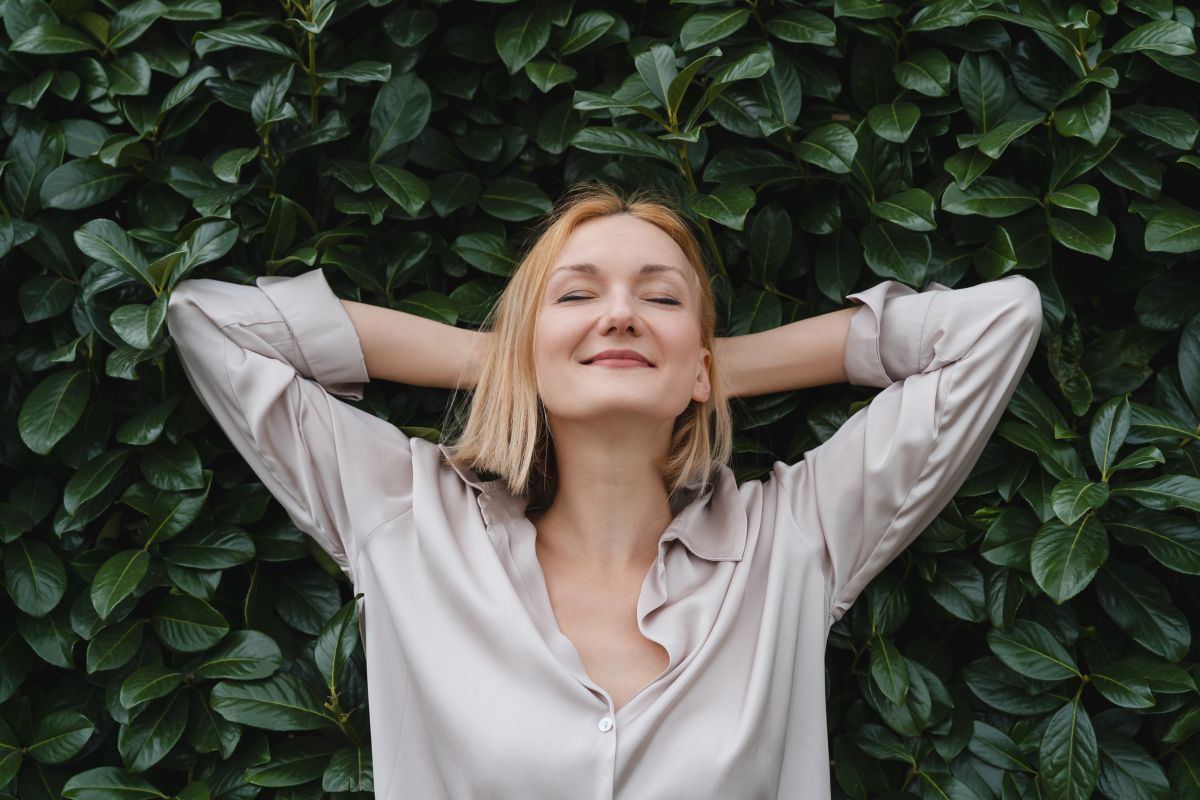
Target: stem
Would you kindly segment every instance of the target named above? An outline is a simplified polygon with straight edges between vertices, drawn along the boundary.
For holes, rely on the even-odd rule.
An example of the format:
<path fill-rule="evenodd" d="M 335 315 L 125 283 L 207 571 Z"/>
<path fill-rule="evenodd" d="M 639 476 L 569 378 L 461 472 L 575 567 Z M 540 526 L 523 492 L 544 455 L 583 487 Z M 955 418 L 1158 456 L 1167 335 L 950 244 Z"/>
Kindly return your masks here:
<path fill-rule="evenodd" d="M 1047 253 L 1047 269 L 1052 268 L 1053 241 L 1053 237 L 1050 224 L 1050 203 L 1046 201 L 1043 205 L 1044 215 L 1046 223 Z"/>
<path fill-rule="evenodd" d="M 803 306 L 806 302 L 780 289 L 775 286 L 767 283 L 764 287 L 768 291 L 784 299 L 789 300 Z"/>
<path fill-rule="evenodd" d="M 318 91 L 316 71 L 315 42 L 315 34 L 308 32 L 307 37 L 309 66 L 308 70 L 310 89 L 310 130 L 315 129 L 317 124 L 318 106 Z M 310 1 L 309 10 L 309 16 L 310 22 L 312 17 Z"/>
<path fill-rule="evenodd" d="M 330 688 L 330 701 L 324 704 L 324 707 L 333 713 L 336 717 L 334 720 L 342 732 L 351 742 L 356 747 L 361 747 L 362 743 L 355 730 L 347 724 L 351 713 L 343 712 L 340 706 L 339 693 L 335 688 Z"/>
<path fill-rule="evenodd" d="M 700 215 L 699 220 L 703 231 L 712 253 L 714 262 L 720 274 L 724 276 L 728 274 L 708 220 Z M 691 169 L 684 142 L 679 142 L 678 147 L 682 171 L 687 182 L 693 193 L 698 193 L 699 191 Z"/>

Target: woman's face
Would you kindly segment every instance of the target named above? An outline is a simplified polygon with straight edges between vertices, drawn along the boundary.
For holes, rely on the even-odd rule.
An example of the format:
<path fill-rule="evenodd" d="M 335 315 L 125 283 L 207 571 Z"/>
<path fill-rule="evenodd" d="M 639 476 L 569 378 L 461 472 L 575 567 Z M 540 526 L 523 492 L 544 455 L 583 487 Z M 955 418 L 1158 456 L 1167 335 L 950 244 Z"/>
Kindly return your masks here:
<path fill-rule="evenodd" d="M 641 422 L 672 424 L 692 400 L 707 401 L 711 389 L 708 377 L 709 350 L 701 346 L 698 279 L 678 246 L 665 232 L 648 222 L 623 214 L 589 220 L 575 229 L 551 269 L 534 335 L 534 353 L 540 398 L 550 418 L 559 420 L 595 421 L 608 417 L 628 425 Z M 606 350 L 630 350 L 644 357 L 651 366 L 631 366 L 622 361 L 585 363 Z"/>

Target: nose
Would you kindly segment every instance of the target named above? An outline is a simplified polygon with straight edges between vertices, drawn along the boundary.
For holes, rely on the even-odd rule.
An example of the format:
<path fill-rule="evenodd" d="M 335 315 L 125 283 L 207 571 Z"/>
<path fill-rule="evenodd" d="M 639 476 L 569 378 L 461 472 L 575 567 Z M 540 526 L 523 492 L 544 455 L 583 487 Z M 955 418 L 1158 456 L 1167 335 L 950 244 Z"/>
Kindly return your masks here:
<path fill-rule="evenodd" d="M 601 333 L 606 334 L 615 329 L 622 332 L 626 331 L 640 335 L 640 319 L 637 314 L 635 305 L 629 297 L 624 292 L 613 292 L 606 301 L 599 322 Z"/>

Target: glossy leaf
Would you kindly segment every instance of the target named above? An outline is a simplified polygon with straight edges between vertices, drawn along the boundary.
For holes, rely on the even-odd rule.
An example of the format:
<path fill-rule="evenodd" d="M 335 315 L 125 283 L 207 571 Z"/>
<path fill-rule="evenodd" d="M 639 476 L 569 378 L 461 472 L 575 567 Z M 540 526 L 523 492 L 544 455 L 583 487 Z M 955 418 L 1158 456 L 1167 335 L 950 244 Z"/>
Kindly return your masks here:
<path fill-rule="evenodd" d="M 1045 524 L 1038 532 L 1031 545 L 1031 567 L 1034 578 L 1056 603 L 1062 603 L 1080 592 L 1089 584 L 1099 568 L 1108 558 L 1109 550 L 1108 537 L 1104 526 L 1090 513 L 1068 525 L 1057 519 Z"/>
<path fill-rule="evenodd" d="M 1077 698 L 1065 705 L 1051 717 L 1044 732 L 1039 749 L 1040 769 L 1039 782 L 1048 797 L 1066 800 L 1080 800 L 1091 797 L 1098 779 L 1099 763 L 1098 748 L 1095 732 L 1090 717 Z"/>
<path fill-rule="evenodd" d="M 231 721 L 264 729 L 285 731 L 304 730 L 318 730 L 334 726 L 334 722 L 321 707 L 320 699 L 312 688 L 290 673 L 280 673 L 270 678 L 236 683 L 222 682 L 213 687 L 211 704 L 215 711 Z"/>
<path fill-rule="evenodd" d="M 1017 619 L 1009 630 L 1005 631 L 994 628 L 988 632 L 988 644 L 994 654 L 1010 668 L 1027 677 L 1043 680 L 1059 680 L 1079 676 L 1080 672 L 1066 649 L 1050 631 L 1035 622 Z"/>
<path fill-rule="evenodd" d="M 145 575 L 150 565 L 150 557 L 147 551 L 140 549 L 123 551 L 109 558 L 97 571 L 91 585 L 91 600 L 99 619 L 106 619 L 115 606 L 131 594 Z"/>
<path fill-rule="evenodd" d="M 25 400 L 18 417 L 17 424 L 22 439 L 31 450 L 43 455 L 47 454 L 79 421 L 89 396 L 89 385 L 85 371 L 73 370 L 57 371 L 39 383 Z"/>

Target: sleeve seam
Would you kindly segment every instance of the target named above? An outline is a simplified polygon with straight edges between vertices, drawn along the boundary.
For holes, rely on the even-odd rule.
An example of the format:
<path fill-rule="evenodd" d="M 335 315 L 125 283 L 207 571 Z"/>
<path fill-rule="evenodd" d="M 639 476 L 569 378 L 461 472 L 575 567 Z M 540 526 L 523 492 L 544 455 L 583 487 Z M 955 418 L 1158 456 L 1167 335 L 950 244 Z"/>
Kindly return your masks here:
<path fill-rule="evenodd" d="M 923 373 L 928 364 L 923 362 L 922 358 L 925 348 L 925 338 L 928 321 L 933 304 L 936 300 L 937 292 L 930 292 L 931 297 L 927 303 L 925 311 L 922 317 L 920 332 L 917 343 L 916 363 L 918 373 Z M 933 361 L 931 355 L 930 363 Z"/>
<path fill-rule="evenodd" d="M 324 387 L 324 383 L 315 374 L 306 352 L 302 346 L 300 338 L 293 327 L 287 315 L 271 295 L 256 284 L 255 288 L 260 291 L 276 311 L 288 332 L 297 355 L 304 367 L 305 376 L 315 379 Z"/>
<path fill-rule="evenodd" d="M 354 560 L 356 569 L 359 560 L 363 551 L 369 542 L 380 529 L 402 517 L 413 512 L 414 507 L 411 504 L 402 511 L 395 514 L 380 522 L 364 533 L 359 541 Z"/>
<path fill-rule="evenodd" d="M 884 544 L 901 513 L 906 509 L 914 491 L 921 483 L 928 473 L 931 455 L 936 445 L 937 438 L 940 434 L 943 422 L 950 408 L 950 397 L 954 387 L 954 381 L 961 358 L 946 364 L 938 368 L 945 374 L 949 367 L 948 376 L 950 383 L 945 392 L 947 402 L 935 420 L 935 431 L 930 440 L 930 446 L 923 460 L 921 469 L 911 486 L 877 541 L 875 545 L 863 560 L 863 563 L 869 562 Z M 922 533 L 923 529 L 915 533 L 914 540 Z M 963 359 L 971 352 L 963 353 Z"/>
<path fill-rule="evenodd" d="M 786 482 L 775 479 L 776 484 L 786 499 L 785 510 L 794 528 L 805 540 L 807 544 L 824 557 L 827 549 L 825 545 L 813 542 L 809 534 L 803 529 L 792 510 L 795 503 L 795 497 L 787 490 Z M 826 602 L 827 610 L 832 624 L 833 601 L 830 586 L 830 580 L 828 576 L 822 581 Z M 807 464 L 802 467 L 806 469 L 811 468 L 811 464 Z"/>
<path fill-rule="evenodd" d="M 229 373 L 229 366 L 228 359 L 223 352 L 222 357 L 222 364 L 229 389 L 229 395 L 233 400 L 236 406 L 243 425 L 248 434 L 248 441 L 252 443 L 262 459 L 264 465 L 286 493 L 298 507 L 302 509 L 313 525 L 324 533 L 323 527 L 315 520 L 310 507 L 304 500 L 293 493 L 274 465 L 274 458 L 262 448 L 250 427 L 248 417 L 241 403 L 239 394 L 235 389 Z M 228 348 L 231 343 L 227 336 L 223 341 L 223 347 Z"/>

